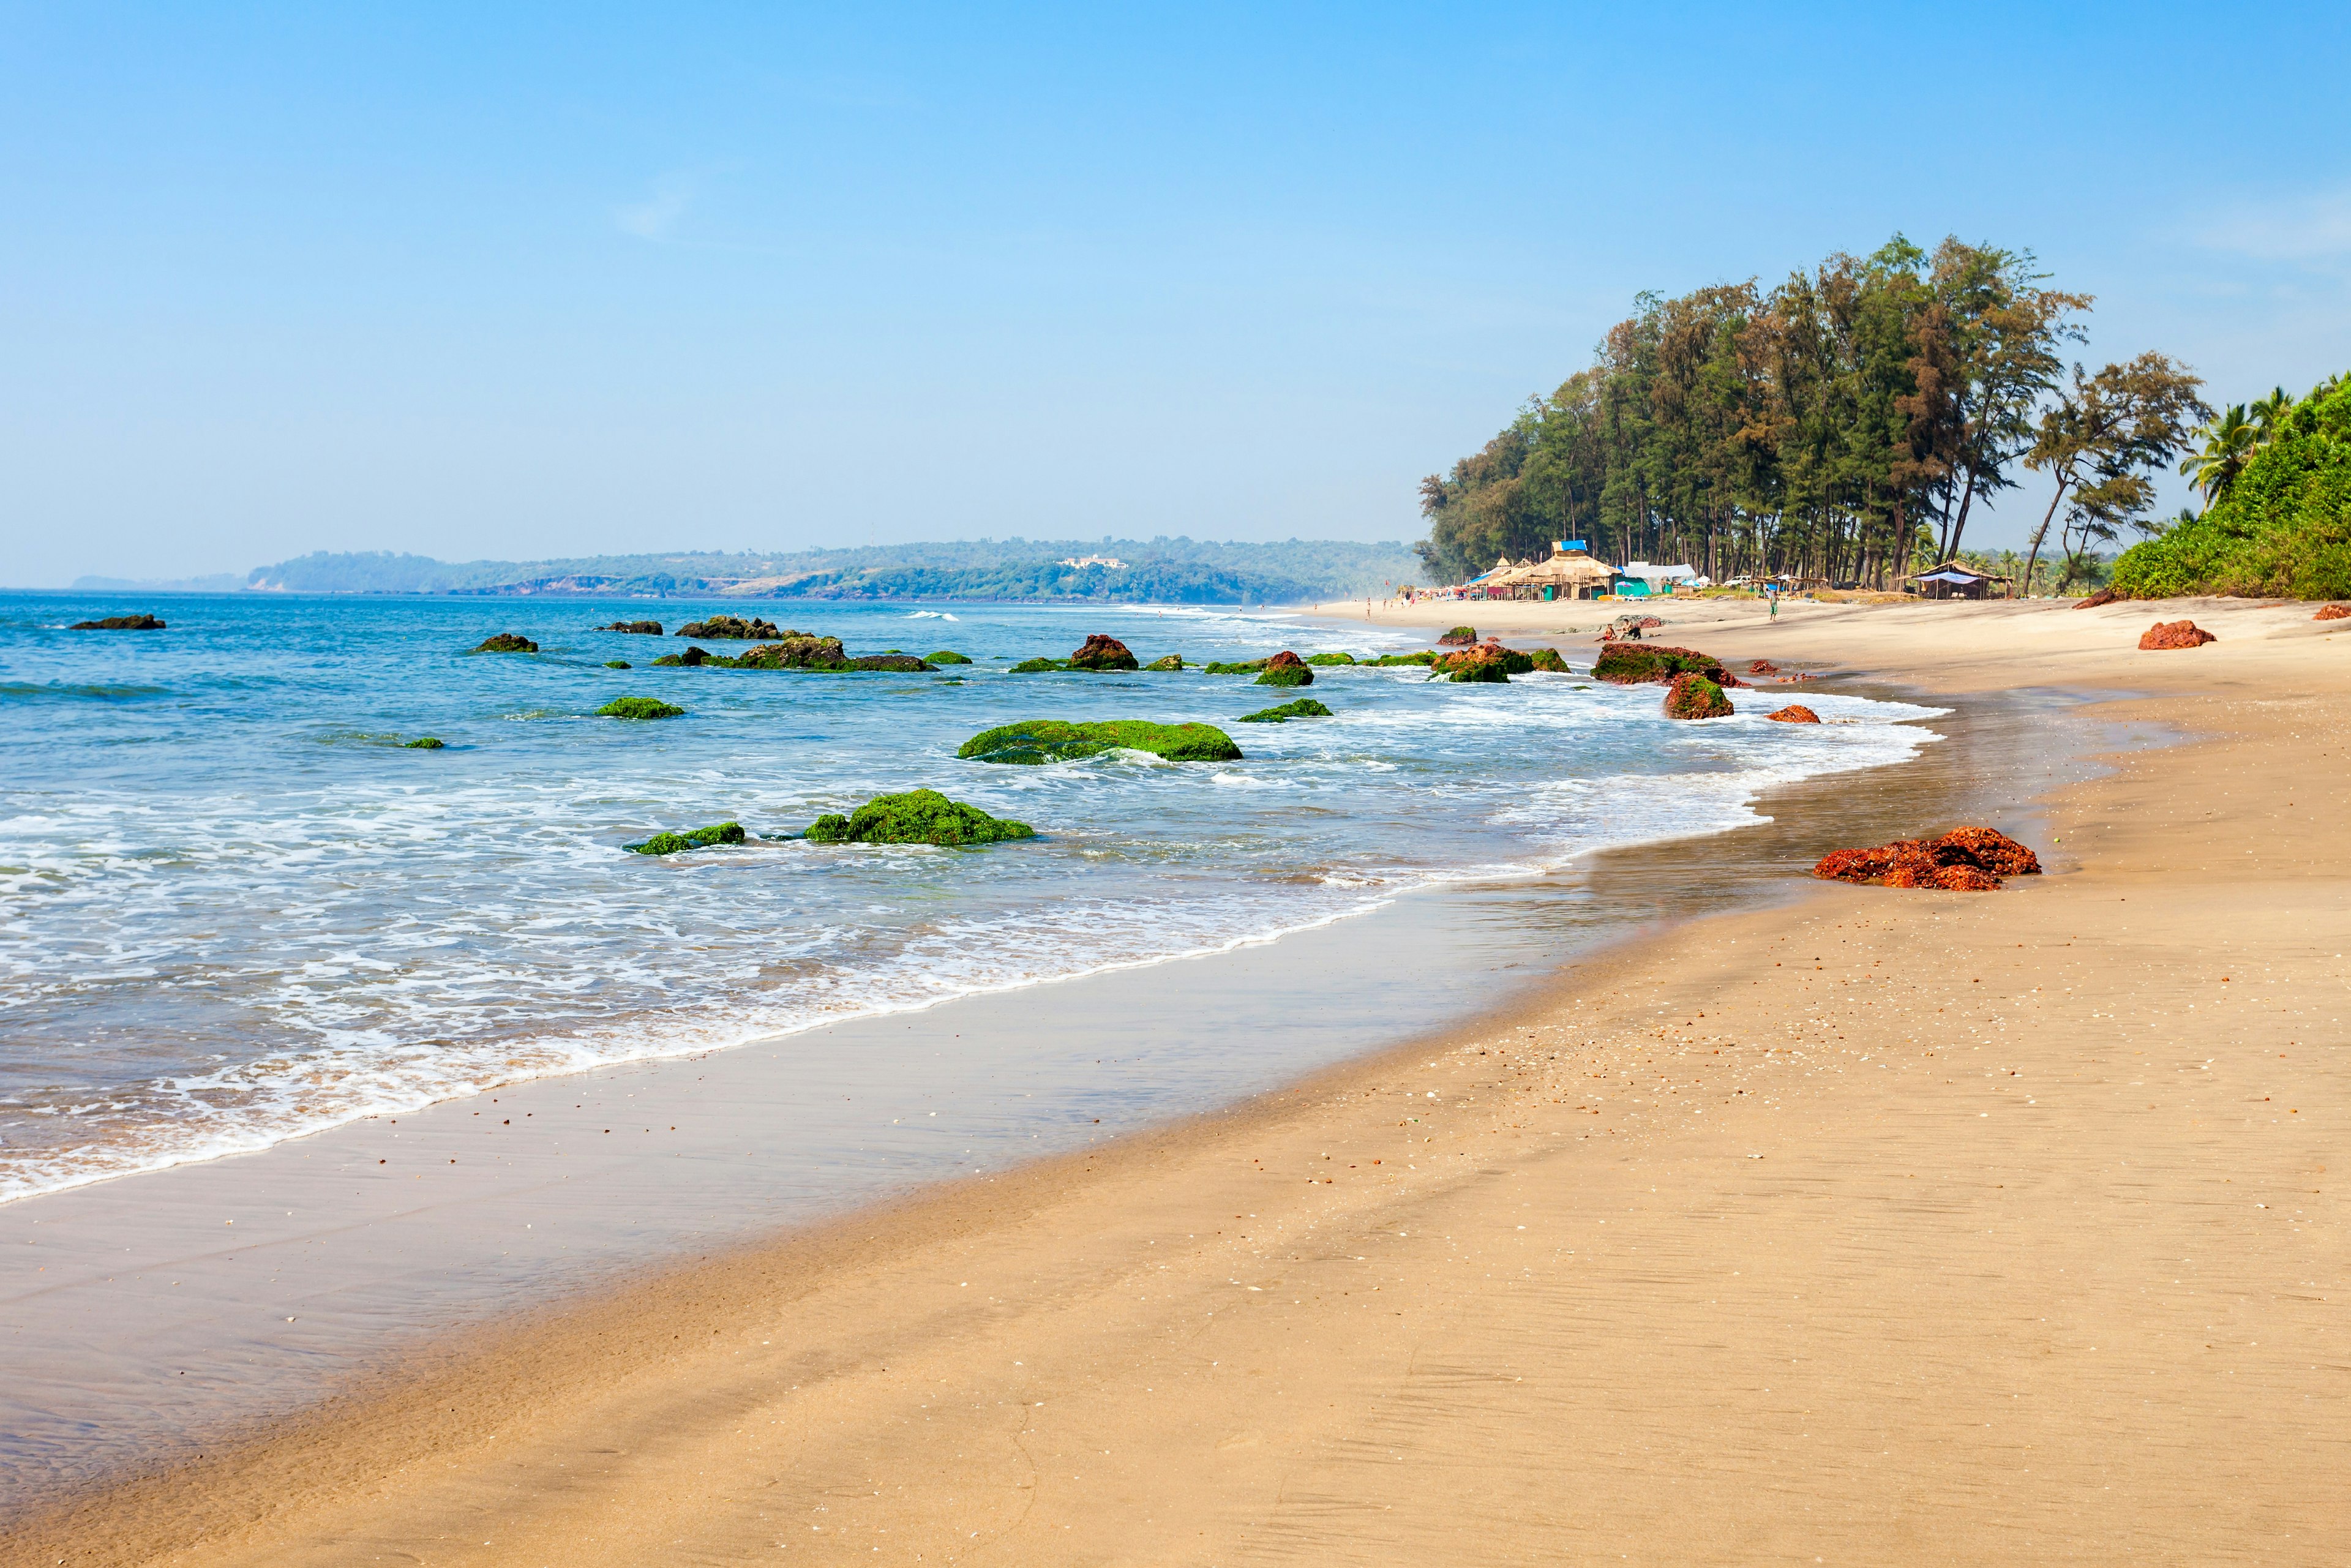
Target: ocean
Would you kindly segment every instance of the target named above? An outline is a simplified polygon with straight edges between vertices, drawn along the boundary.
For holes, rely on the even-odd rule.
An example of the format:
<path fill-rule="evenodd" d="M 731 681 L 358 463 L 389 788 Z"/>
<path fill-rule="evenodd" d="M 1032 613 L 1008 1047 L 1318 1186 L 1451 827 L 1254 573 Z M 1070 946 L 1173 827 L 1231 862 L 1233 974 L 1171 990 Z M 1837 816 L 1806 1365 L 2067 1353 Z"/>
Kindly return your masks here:
<path fill-rule="evenodd" d="M 1325 668 L 1303 695 L 1191 672 L 1010 674 L 1011 664 L 1110 633 L 1147 662 L 1172 652 L 1191 662 L 1426 647 L 1419 636 L 1257 610 L 611 601 L 8 593 L 0 609 L 0 1201 L 248 1150 L 347 1123 L 597 1066 L 711 1051 L 839 1022 L 1257 944 L 1343 923 L 1422 888 L 1547 874 L 1593 851 L 1728 831 L 1757 822 L 1756 796 L 1781 783 L 1905 760 L 1928 740 L 1927 707 L 1809 691 L 1821 727 L 1766 723 L 1764 694 L 1736 694 L 1738 716 L 1690 725 L 1663 718 L 1660 688 L 1591 683 L 1591 646 L 1567 650 L 1573 674 L 1516 676 L 1507 686 L 1431 682 L 1421 668 Z M 686 643 L 593 629 L 650 616 L 675 627 L 718 612 L 843 638 L 852 653 L 960 651 L 976 663 L 920 675 L 646 667 Z M 1228 728 L 1246 754 L 1238 762 L 1172 764 L 1128 752 L 1038 768 L 958 761 L 956 747 L 981 729 L 1025 718 L 1198 720 Z M 977 851 L 819 845 L 790 839 L 818 815 L 920 786 L 1033 824 L 1040 838 Z M 656 859 L 624 849 L 652 833 L 735 820 L 748 841 Z M 1267 726 L 1235 721 L 1299 694 L 1320 698 L 1335 716 Z M 619 695 L 660 697 L 686 716 L 648 723 L 593 716 Z M 164 632 L 71 632 L 71 621 L 148 609 L 168 620 Z M 498 631 L 536 640 L 538 653 L 470 653 Z"/>

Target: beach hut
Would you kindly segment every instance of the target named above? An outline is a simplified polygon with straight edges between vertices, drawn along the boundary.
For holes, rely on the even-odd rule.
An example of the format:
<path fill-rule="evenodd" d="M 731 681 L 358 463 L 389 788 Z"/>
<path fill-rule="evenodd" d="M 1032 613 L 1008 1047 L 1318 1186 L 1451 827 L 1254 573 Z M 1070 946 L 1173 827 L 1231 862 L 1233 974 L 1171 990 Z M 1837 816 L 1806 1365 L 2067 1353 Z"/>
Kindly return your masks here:
<path fill-rule="evenodd" d="M 1617 574 L 1580 549 L 1557 551 L 1542 561 L 1523 563 L 1505 572 L 1499 572 L 1487 579 L 1489 591 L 1515 598 L 1567 599 L 1589 597 L 1594 592 L 1604 591 Z"/>
<path fill-rule="evenodd" d="M 1956 560 L 1950 560 L 1902 580 L 1916 586 L 1914 591 L 1922 597 L 1932 599 L 1983 599 L 1993 583 L 2008 586 L 2011 579 L 1986 573 L 1966 566 Z"/>

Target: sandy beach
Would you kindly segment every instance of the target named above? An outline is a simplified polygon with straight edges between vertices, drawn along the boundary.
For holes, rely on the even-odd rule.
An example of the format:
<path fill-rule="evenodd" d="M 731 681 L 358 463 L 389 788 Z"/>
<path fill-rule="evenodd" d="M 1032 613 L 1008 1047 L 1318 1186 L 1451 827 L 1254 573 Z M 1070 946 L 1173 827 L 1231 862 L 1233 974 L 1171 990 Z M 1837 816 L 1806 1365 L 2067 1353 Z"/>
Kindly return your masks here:
<path fill-rule="evenodd" d="M 1660 605 L 1660 641 L 1883 683 L 1949 706 L 2024 687 L 2084 695 L 2051 722 L 2139 726 L 2166 738 L 2043 800 L 2048 874 L 1975 895 L 1791 882 L 1782 905 L 1687 921 L 1568 966 L 1520 1001 L 1219 1113 L 999 1173 L 662 1270 L 587 1301 L 467 1336 L 320 1409 L 0 1528 L 0 1563 L 612 1564 L 780 1562 L 1129 1564 L 1530 1563 L 2340 1563 L 2351 1559 L 2351 1342 L 2342 1173 L 2351 1121 L 2351 900 L 2345 899 L 2351 622 L 2314 623 L 2306 603 L 1824 605 Z M 1450 604 L 1322 615 L 1590 643 L 1601 606 Z M 2200 650 L 2139 653 L 2141 630 L 2188 614 L 2220 637 Z M 1801 700 L 1801 685 L 1732 693 L 1736 702 Z"/>

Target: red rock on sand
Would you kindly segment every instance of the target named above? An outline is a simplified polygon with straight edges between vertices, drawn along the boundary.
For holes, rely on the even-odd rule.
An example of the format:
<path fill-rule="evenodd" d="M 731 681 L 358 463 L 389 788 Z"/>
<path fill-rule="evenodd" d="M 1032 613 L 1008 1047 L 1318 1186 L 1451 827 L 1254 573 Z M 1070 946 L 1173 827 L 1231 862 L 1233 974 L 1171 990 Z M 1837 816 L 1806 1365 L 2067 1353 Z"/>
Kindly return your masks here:
<path fill-rule="evenodd" d="M 1822 722 L 1817 714 L 1807 706 L 1801 705 L 1791 705 L 1765 716 L 1768 720 L 1785 723 L 1810 724 L 1818 724 Z"/>
<path fill-rule="evenodd" d="M 2078 610 L 2098 608 L 2119 601 L 2120 597 L 2110 587 L 2100 589 L 2089 596 L 2076 602 L 2072 608 Z"/>
<path fill-rule="evenodd" d="M 2035 853 L 2027 846 L 1999 831 L 1982 827 L 1962 827 L 1951 831 L 1930 841 L 1939 862 L 1947 866 L 1958 862 L 1954 855 L 1959 855 L 1998 876 L 2037 874 L 2042 871 Z"/>
<path fill-rule="evenodd" d="M 2138 646 L 2141 651 L 2154 651 L 2191 648 L 2219 640 L 2216 636 L 2198 627 L 2189 619 L 2172 622 L 2158 622 L 2140 637 Z"/>
<path fill-rule="evenodd" d="M 2312 618 L 2316 621 L 2332 621 L 2351 618 L 2351 604 L 2340 603 L 2330 603 L 2322 607 Z"/>
<path fill-rule="evenodd" d="M 1961 827 L 1933 839 L 1897 841 L 1876 847 L 1834 852 L 1817 863 L 1813 873 L 1823 879 L 1900 888 L 1927 888 L 1954 891 L 1996 891 L 2003 876 L 2040 873 L 2038 859 L 2028 847 L 1988 827 Z"/>
<path fill-rule="evenodd" d="M 1749 673 L 1754 674 L 1777 675 L 1780 672 L 1778 666 L 1770 661 L 1763 659 L 1759 659 L 1751 662 Z"/>

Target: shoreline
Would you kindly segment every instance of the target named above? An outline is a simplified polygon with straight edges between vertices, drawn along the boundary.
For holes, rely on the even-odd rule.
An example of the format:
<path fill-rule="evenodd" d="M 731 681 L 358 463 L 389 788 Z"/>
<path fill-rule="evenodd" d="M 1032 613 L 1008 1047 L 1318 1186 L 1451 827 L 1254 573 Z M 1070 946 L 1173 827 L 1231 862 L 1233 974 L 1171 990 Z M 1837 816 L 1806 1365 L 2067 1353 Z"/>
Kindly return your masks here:
<path fill-rule="evenodd" d="M 1813 887 L 1783 907 L 1709 916 L 1581 961 L 1539 993 L 1379 1055 L 1327 1070 L 1244 1106 L 848 1217 L 820 1232 L 627 1289 L 507 1334 L 434 1375 L 447 1379 L 291 1424 L 233 1458 L 117 1488 L 75 1507 L 43 1536 L 12 1531 L 9 1560 L 29 1560 L 67 1536 L 92 1560 L 331 1561 L 452 1538 L 455 1520 L 496 1521 L 482 1547 L 434 1548 L 434 1561 L 647 1561 L 690 1537 L 698 1551 L 731 1557 L 787 1544 L 802 1560 L 997 1548 L 1001 1561 L 1228 1561 L 1318 1552 L 1324 1561 L 1425 1560 L 1468 1518 L 1492 1523 L 1494 1550 L 1471 1556 L 1632 1545 L 1658 1561 L 1799 1553 L 1799 1539 L 1881 1559 L 1928 1541 L 1968 1560 L 2063 1558 L 2096 1541 L 2173 1552 L 2192 1530 L 2202 1556 L 2323 1561 L 2344 1527 L 2321 1504 L 2326 1421 L 2340 1422 L 2342 1390 L 2300 1389 L 2307 1417 L 2213 1406 L 2214 1419 L 2265 1419 L 2260 1476 L 2223 1507 L 2201 1482 L 2207 1527 L 2183 1516 L 2199 1492 L 2158 1432 L 2123 1445 L 2149 1473 L 2064 1495 L 2070 1516 L 1988 1448 L 1935 1459 L 1975 1427 L 1947 1407 L 1925 1425 L 1888 1430 L 1878 1408 L 1983 1404 L 1961 1377 L 1911 1394 L 1884 1343 L 1934 1355 L 1880 1295 L 1969 1343 L 1977 1374 L 2022 1372 L 2026 1353 L 1952 1318 L 1949 1292 L 1980 1291 L 1998 1251 L 1963 1228 L 1938 1228 L 1952 1206 L 2020 1228 L 1954 1168 L 1926 1173 L 1959 1193 L 1910 1203 L 1900 1183 L 1948 1156 L 1935 1138 L 1905 1146 L 1908 1174 L 1886 1165 L 1882 1141 L 1923 1114 L 1925 1051 L 1891 1006 L 1848 1007 L 1834 1037 L 1816 1024 L 1830 982 L 1799 982 L 1820 995 L 1712 1003 L 1762 970 L 1729 949 L 1784 948 L 1795 932 L 1882 955 L 1843 977 L 1858 984 L 1923 938 L 1985 961 L 2006 936 L 2039 932 L 2024 977 L 2061 968 L 2059 928 L 2088 925 L 2118 878 L 2175 898 L 2184 875 L 2105 862 L 2141 854 L 2189 808 L 2153 798 L 2170 821 L 2105 821 L 2088 851 L 2099 859 L 2001 898 Z M 2186 699 L 2220 737 L 2124 756 L 2103 779 L 2072 786 L 2048 805 L 2061 840 L 2117 797 L 2141 800 L 2183 770 L 2238 766 L 2229 737 L 2262 721 L 2340 724 L 2342 701 L 2292 668 L 2320 644 L 2146 670 L 2150 686 L 2219 686 Z M 1900 1445 L 1895 1466 L 1870 1465 L 1848 1441 L 1835 1488 L 1809 1498 L 1773 1468 L 1816 1427 Z M 2340 1132 L 2340 1075 L 2297 1086 L 2294 1136 Z M 2245 795 L 2290 789 L 2325 831 L 2315 805 L 2340 787 L 2322 772 L 2229 774 Z M 1930 974 L 1898 1011 L 1976 1005 L 1982 977 Z M 1882 1218 L 1888 1236 L 1820 1228 L 1813 1194 L 1865 1187 L 1851 1212 Z M 1834 1414 L 1767 1399 L 1732 1373 L 1782 1363 L 1807 1399 Z M 1792 1318 L 1760 1280 L 1823 1287 L 1838 1311 Z M 2297 714 L 2247 716 L 2252 676 L 2292 683 Z M 1985 1482 L 2034 1497 L 2049 1549 L 2003 1513 Z M 1776 1193 L 1755 1190 L 1747 1159 L 1823 1169 Z M 2323 881 L 2326 848 L 2281 871 L 2267 848 L 2251 857 L 2275 883 Z M 1992 684 L 2000 661 L 1946 655 L 1931 674 Z M 1992 1155 L 2020 1170 L 2044 1157 L 2043 1139 L 2010 1134 Z M 789 1479 L 792 1541 L 753 1518 Z M 2037 1207 L 2021 1224 L 2027 1247 L 2068 1227 L 2059 1208 Z M 1394 1293 L 1406 1324 L 1374 1318 L 1346 1286 Z M 1888 1262 L 1918 1254 L 1944 1268 L 1923 1294 Z M 2118 1006 L 2115 977 L 2067 970 L 2082 994 Z M 1628 1420 L 1665 1461 L 1621 1461 Z M 2266 1398 L 2291 1403 L 2273 1358 L 2257 1356 Z M 1979 1084 L 1938 1097 L 2022 1110 Z M 2077 997 L 2049 1024 L 2095 1032 Z M 1800 1276 L 1780 1254 L 1788 1236 L 1812 1239 Z M 2101 655 L 2063 685 L 2111 685 Z M 1861 1067 L 1898 1073 L 1905 1094 L 1875 1090 Z M 2294 1545 L 2278 1522 L 2299 1510 L 2315 1528 Z M 497 1458 L 495 1470 L 444 1471 L 461 1455 Z M 1956 1547 L 1942 1533 L 1956 1519 L 1984 1527 Z M 1854 1404 L 1837 1379 L 1867 1381 L 1875 1402 Z M 1701 1433 L 1736 1434 L 1725 1453 L 1693 1447 Z M 1048 1498 L 1046 1451 L 1071 1461 Z M 2298 909 L 2303 925 L 2342 923 L 2332 909 Z M 917 1363 L 956 1395 L 951 1403 L 906 1367 Z M 1907 1251 L 1893 1240 L 1925 1228 L 1930 1247 Z M 1665 1176 L 1683 1201 L 1643 1198 Z M 1907 1488 L 1895 1496 L 1869 1479 L 1890 1470 Z M 2212 912 L 2227 883 L 2192 888 Z M 1834 1521 L 1813 1515 L 1811 1500 L 1839 1500 Z M 2078 1346 L 2065 1346 L 2066 1375 L 2083 1376 Z M 1700 1302 L 1686 1289 L 1701 1278 L 1714 1295 Z"/>

